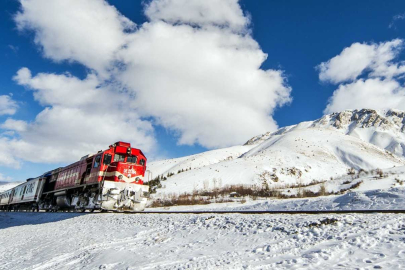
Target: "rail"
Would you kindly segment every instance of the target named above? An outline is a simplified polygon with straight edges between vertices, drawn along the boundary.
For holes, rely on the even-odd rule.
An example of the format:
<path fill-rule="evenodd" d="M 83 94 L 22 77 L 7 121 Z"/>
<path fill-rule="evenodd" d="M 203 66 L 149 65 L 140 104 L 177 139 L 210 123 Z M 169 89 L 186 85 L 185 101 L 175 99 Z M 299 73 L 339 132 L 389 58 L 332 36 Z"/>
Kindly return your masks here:
<path fill-rule="evenodd" d="M 153 211 L 131 212 L 112 211 L 104 212 L 95 212 L 93 213 L 87 212 L 87 214 L 101 214 L 110 213 L 133 214 L 189 214 L 248 214 L 252 215 L 275 214 L 285 214 L 289 215 L 304 214 L 316 215 L 323 214 L 380 214 L 378 213 L 387 214 L 405 214 L 405 210 L 392 209 L 394 210 L 386 209 L 380 209 L 382 210 L 375 209 L 373 210 L 367 209 L 365 210 L 321 210 L 317 211 L 311 210 L 312 211 L 296 210 L 288 210 L 252 211 L 246 211 L 240 210 L 234 211 L 230 210 L 212 211 Z M 47 213 L 42 210 L 38 213 Z M 23 212 L 30 213 L 30 211 L 18 211 Z M 66 212 L 69 213 L 75 213 L 73 212 Z M 63 213 L 60 210 L 59 213 Z M 0 210 L 2 212 L 6 211 Z"/>

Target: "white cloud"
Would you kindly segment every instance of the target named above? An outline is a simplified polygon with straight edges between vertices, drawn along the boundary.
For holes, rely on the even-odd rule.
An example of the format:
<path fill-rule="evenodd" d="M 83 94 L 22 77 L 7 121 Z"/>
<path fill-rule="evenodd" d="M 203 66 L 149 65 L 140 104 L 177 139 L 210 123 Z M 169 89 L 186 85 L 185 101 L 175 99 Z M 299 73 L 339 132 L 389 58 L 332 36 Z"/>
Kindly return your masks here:
<path fill-rule="evenodd" d="M 15 168 L 20 168 L 21 164 L 20 160 L 18 160 L 14 154 L 13 149 L 10 143 L 14 141 L 13 139 L 10 139 L 6 137 L 1 137 L 0 135 L 0 165 Z"/>
<path fill-rule="evenodd" d="M 45 56 L 56 61 L 67 60 L 79 62 L 105 75 L 105 71 L 114 59 L 114 53 L 124 45 L 126 41 L 126 35 L 124 31 L 129 29 L 133 29 L 135 24 L 119 13 L 116 8 L 101 0 L 71 0 L 67 1 L 61 0 L 20 0 L 21 6 L 21 11 L 16 14 L 15 19 L 19 30 L 33 30 L 35 33 L 35 43 L 42 47 Z"/>
<path fill-rule="evenodd" d="M 180 132 L 179 144 L 198 144 L 211 148 L 238 144 L 255 135 L 270 130 L 275 130 L 277 126 L 271 115 L 275 108 L 290 101 L 290 88 L 286 86 L 286 80 L 281 71 L 260 69 L 261 64 L 266 60 L 267 56 L 249 34 L 237 33 L 228 25 L 233 25 L 232 20 L 220 26 L 198 28 L 182 23 L 183 17 L 165 11 L 161 15 L 153 9 L 154 21 L 145 24 L 135 33 L 131 35 L 132 41 L 118 54 L 127 67 L 116 76 L 129 87 L 136 95 L 135 105 L 146 115 L 152 115 L 162 126 Z M 215 9 L 215 1 L 195 1 L 195 3 L 206 6 L 206 10 Z M 169 11 L 173 10 L 177 5 L 170 6 L 173 1 L 164 1 Z M 240 16 L 240 22 L 244 19 L 242 12 L 237 12 L 234 16 Z M 194 22 L 203 25 L 204 16 Z M 167 21 L 177 22 L 174 25 L 155 18 L 163 18 Z M 210 23 L 214 20 L 209 16 L 205 22 Z M 184 18 L 186 24 L 191 20 Z M 151 13 L 148 9 L 145 14 Z"/>
<path fill-rule="evenodd" d="M 403 75 L 405 72 L 405 65 L 401 62 L 395 61 L 403 47 L 403 41 L 399 39 L 394 40 L 377 44 L 366 44 L 354 43 L 350 47 L 346 48 L 338 55 L 326 62 L 322 63 L 318 66 L 320 72 L 319 77 L 321 81 L 328 81 L 339 85 L 328 102 L 325 113 L 337 112 L 347 109 L 360 109 L 364 108 L 379 109 L 387 109 L 391 108 L 405 110 L 405 91 L 401 83 Z"/>
<path fill-rule="evenodd" d="M 90 151 L 98 150 L 119 139 L 130 141 L 140 148 L 147 151 L 155 146 L 152 123 L 161 125 L 179 135 L 179 144 L 191 144 L 198 143 L 209 148 L 242 143 L 252 136 L 278 128 L 272 116 L 276 107 L 290 102 L 290 88 L 282 71 L 259 69 L 267 56 L 250 34 L 248 26 L 249 22 L 236 0 L 181 1 L 155 0 L 145 7 L 145 13 L 150 20 L 134 29 L 134 24 L 103 0 L 69 1 L 21 0 L 22 8 L 15 18 L 19 30 L 34 30 L 36 44 L 42 47 L 45 56 L 56 61 L 67 60 L 81 63 L 90 69 L 88 76 L 82 80 L 67 74 L 62 75 L 42 73 L 33 76 L 27 68 L 20 69 L 15 77 L 16 82 L 33 90 L 34 98 L 46 108 L 31 122 L 25 123 L 13 119 L 3 124 L 1 128 L 17 132 L 19 137 L 4 137 L 16 158 L 33 161 L 50 162 L 71 160 Z"/>
<path fill-rule="evenodd" d="M 33 122 L 29 123 L 19 120 L 8 119 L 0 128 L 18 132 L 19 138 L 9 138 L 3 137 L 1 141 L 8 146 L 4 151 L 14 158 L 10 161 L 0 160 L 0 164 L 12 166 L 16 159 L 20 159 L 35 162 L 56 162 L 75 161 L 79 157 L 97 150 L 102 150 L 115 141 L 121 140 L 129 142 L 145 151 L 150 151 L 154 146 L 153 130 L 151 124 L 146 121 L 142 121 L 134 110 L 130 109 L 129 96 L 122 93 L 118 94 L 109 86 L 100 85 L 96 76 L 89 74 L 84 81 L 70 75 L 40 74 L 33 77 L 28 69 L 24 68 L 19 71 L 15 77 L 16 82 L 33 90 L 35 98 L 46 108 L 38 114 Z"/>
<path fill-rule="evenodd" d="M 393 16 L 392 20 L 389 25 L 388 27 L 391 28 L 396 28 L 395 24 L 396 22 L 396 21 L 405 19 L 405 13 L 401 14 L 400 14 Z"/>
<path fill-rule="evenodd" d="M 6 130 L 22 132 L 26 130 L 27 128 L 27 123 L 24 121 L 20 120 L 16 120 L 9 118 L 2 124 L 0 126 L 1 129 L 6 129 Z"/>
<path fill-rule="evenodd" d="M 7 181 L 7 182 L 12 180 L 12 178 L 4 175 L 5 174 L 0 173 L 0 181 Z"/>
<path fill-rule="evenodd" d="M 365 108 L 380 109 L 388 109 L 393 108 L 403 110 L 405 110 L 405 89 L 397 82 L 393 80 L 382 80 L 378 78 L 373 78 L 365 80 L 361 79 L 349 84 L 342 84 L 333 94 L 325 110 L 326 113 L 337 112 L 347 109 L 361 109 Z"/>
<path fill-rule="evenodd" d="M 378 44 L 353 43 L 350 47 L 346 48 L 338 55 L 327 61 L 322 63 L 317 67 L 320 71 L 319 78 L 322 81 L 328 81 L 334 83 L 340 83 L 348 81 L 353 81 L 366 71 L 371 70 L 370 76 L 375 77 L 383 76 L 389 78 L 391 78 L 405 72 L 405 66 L 391 63 L 392 60 L 397 56 L 403 45 L 403 41 L 399 39 L 396 39 L 391 41 Z"/>
<path fill-rule="evenodd" d="M 0 115 L 11 115 L 15 114 L 18 108 L 17 102 L 13 100 L 10 96 L 6 95 L 0 95 Z"/>
<path fill-rule="evenodd" d="M 226 27 L 237 32 L 244 31 L 249 23 L 249 18 L 244 15 L 242 10 L 238 3 L 238 0 L 196 0 L 192 1 L 188 0 L 156 0 L 151 2 L 147 7 L 145 13 L 150 20 L 153 21 L 162 20 L 171 24 L 181 23 L 204 27 L 213 25 Z"/>

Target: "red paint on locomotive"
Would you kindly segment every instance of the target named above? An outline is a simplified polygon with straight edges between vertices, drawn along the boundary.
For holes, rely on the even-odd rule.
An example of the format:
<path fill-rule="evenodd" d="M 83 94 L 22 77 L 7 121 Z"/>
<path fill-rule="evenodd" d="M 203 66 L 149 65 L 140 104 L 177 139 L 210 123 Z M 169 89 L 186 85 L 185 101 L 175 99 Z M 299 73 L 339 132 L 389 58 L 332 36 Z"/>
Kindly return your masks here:
<path fill-rule="evenodd" d="M 109 181 L 133 183 L 142 185 L 146 169 L 146 163 L 147 159 L 140 149 L 132 148 L 131 147 L 130 143 L 121 142 L 117 142 L 104 151 L 100 151 L 96 154 L 83 157 L 81 160 L 65 167 L 59 172 L 55 186 L 55 190 L 58 190 L 91 184 L 103 181 Z"/>

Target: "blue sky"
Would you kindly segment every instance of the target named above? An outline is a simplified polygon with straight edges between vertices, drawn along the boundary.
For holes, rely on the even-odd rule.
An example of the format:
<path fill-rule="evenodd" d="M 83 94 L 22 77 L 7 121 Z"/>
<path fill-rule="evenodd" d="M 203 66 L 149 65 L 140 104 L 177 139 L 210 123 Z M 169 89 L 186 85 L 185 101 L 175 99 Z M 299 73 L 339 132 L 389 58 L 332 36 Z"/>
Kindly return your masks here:
<path fill-rule="evenodd" d="M 328 104 L 332 104 L 330 108 L 351 108 L 350 104 L 332 103 L 329 99 L 338 87 L 351 87 L 362 80 L 379 78 L 386 83 L 388 78 L 402 86 L 402 77 L 395 75 L 373 75 L 377 64 L 366 64 L 359 74 L 351 73 L 344 79 L 338 79 L 333 71 L 340 69 L 332 64 L 326 65 L 326 79 L 320 80 L 320 70 L 315 67 L 341 54 L 344 49 L 356 43 L 373 45 L 378 55 L 378 46 L 397 39 L 403 40 L 405 25 L 405 1 L 289 1 L 243 0 L 238 3 L 244 14 L 243 18 L 250 18 L 249 26 L 240 26 L 239 21 L 229 18 L 230 32 L 235 31 L 242 37 L 247 29 L 251 31 L 250 38 L 258 43 L 260 47 L 252 49 L 252 53 L 263 52 L 267 54 L 267 58 L 260 66 L 260 70 L 276 70 L 281 72 L 287 86 L 291 90 L 289 94 L 290 102 L 284 100 L 272 105 L 272 109 L 268 112 L 280 127 L 318 118 L 322 116 Z M 24 125 L 41 125 L 34 120 L 46 107 L 54 107 L 55 104 L 34 97 L 34 93 L 42 93 L 43 89 L 32 81 L 26 82 L 23 75 L 13 80 L 19 70 L 25 67 L 31 72 L 30 80 L 40 73 L 63 75 L 68 73 L 73 77 L 84 81 L 89 74 L 96 73 L 101 86 L 108 84 L 94 60 L 81 55 L 57 56 L 55 52 L 49 53 L 51 45 L 38 37 L 42 25 L 33 14 L 30 18 L 28 5 L 23 15 L 27 23 L 18 29 L 14 16 L 22 10 L 20 1 L 6 0 L 0 3 L 1 13 L 0 52 L 0 95 L 8 95 L 18 107 L 15 112 L 0 115 L 0 124 L 11 118 L 24 122 Z M 219 134 L 218 142 L 210 144 L 211 137 L 193 125 L 183 127 L 181 123 L 174 123 L 163 117 L 168 113 L 176 118 L 176 113 L 172 109 L 162 110 L 161 115 L 153 113 L 153 106 L 143 105 L 140 119 L 152 127 L 142 127 L 139 137 L 147 136 L 156 142 L 145 152 L 153 158 L 161 158 L 178 157 L 201 152 L 210 149 L 225 146 L 228 133 Z M 22 180 L 58 166 L 68 164 L 80 151 L 75 152 L 54 161 L 41 155 L 49 155 L 49 153 L 39 151 L 37 155 L 41 157 L 37 160 L 33 157 L 25 158 L 26 153 L 17 147 L 26 147 L 22 142 L 36 143 L 27 139 L 28 135 L 6 127 L 3 123 L 2 134 L 5 139 L 2 152 L 19 162 L 19 167 L 0 162 L 0 176 L 5 180 Z M 193 18 L 184 18 L 176 14 L 163 14 L 161 10 L 150 11 L 149 16 L 144 15 L 145 6 L 139 1 L 116 0 L 107 2 L 116 8 L 120 14 L 137 25 L 129 31 L 138 31 L 146 21 L 156 22 L 161 19 L 167 22 L 172 18 L 194 23 Z M 390 47 L 395 55 L 383 63 L 394 63 L 399 67 L 404 57 L 401 44 L 395 44 Z M 58 134 L 37 132 L 49 137 L 53 144 L 52 150 L 65 143 Z M 210 128 L 210 120 L 218 115 L 200 120 Z M 221 123 L 212 123 L 213 130 L 217 127 L 228 128 Z M 12 140 L 20 140 L 18 146 L 9 147 Z M 247 133 L 246 137 L 241 136 L 238 141 L 248 140 L 251 134 Z M 191 122 L 198 121 L 199 113 L 194 118 L 186 119 Z M 266 123 L 270 130 L 274 125 L 272 120 Z M 81 147 L 74 144 L 60 151 L 69 151 L 70 147 Z M 134 89 L 136 98 L 143 94 Z M 203 28 L 207 25 L 198 21 L 197 25 Z M 131 133 L 122 139 L 131 138 Z M 235 134 L 240 132 L 235 126 Z M 151 103 L 153 98 L 144 102 Z M 84 42 L 83 47 L 90 46 Z M 134 110 L 140 109 L 136 104 Z M 175 23 L 169 26 L 178 27 Z M 341 99 L 351 99 L 345 96 Z M 125 82 L 131 81 L 128 77 Z M 143 43 L 137 43 L 138 47 Z"/>

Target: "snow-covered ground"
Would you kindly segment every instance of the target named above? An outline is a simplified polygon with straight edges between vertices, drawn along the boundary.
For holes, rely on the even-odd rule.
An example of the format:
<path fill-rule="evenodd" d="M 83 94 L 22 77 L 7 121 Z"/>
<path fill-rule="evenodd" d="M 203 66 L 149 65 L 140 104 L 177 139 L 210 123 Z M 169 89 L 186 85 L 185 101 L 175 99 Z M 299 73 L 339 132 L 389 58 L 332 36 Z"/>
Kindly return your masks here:
<path fill-rule="evenodd" d="M 405 269 L 405 220 L 403 215 L 393 214 L 295 215 L 252 215 L 230 214 L 226 215 L 140 214 L 87 214 L 51 213 L 4 213 L 0 214 L 0 269 L 145 269 L 334 269 Z"/>

